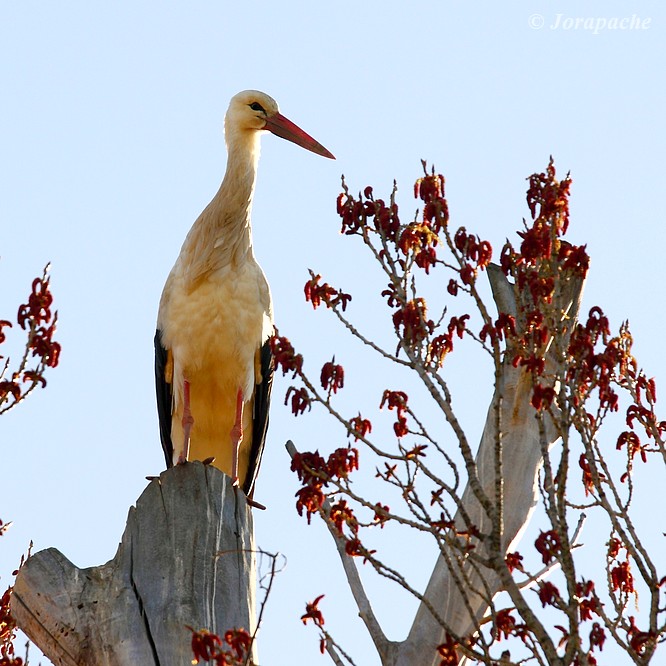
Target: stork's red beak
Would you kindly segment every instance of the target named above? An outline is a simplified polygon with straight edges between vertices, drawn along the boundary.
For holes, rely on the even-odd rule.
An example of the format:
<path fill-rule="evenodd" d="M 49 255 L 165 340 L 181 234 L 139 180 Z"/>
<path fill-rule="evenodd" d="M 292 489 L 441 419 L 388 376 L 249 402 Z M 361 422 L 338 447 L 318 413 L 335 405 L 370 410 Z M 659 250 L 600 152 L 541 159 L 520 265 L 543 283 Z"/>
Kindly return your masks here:
<path fill-rule="evenodd" d="M 280 113 L 274 115 L 266 118 L 266 124 L 264 128 L 277 136 L 292 142 L 317 154 L 331 159 L 335 159 L 334 155 L 313 138 Z"/>

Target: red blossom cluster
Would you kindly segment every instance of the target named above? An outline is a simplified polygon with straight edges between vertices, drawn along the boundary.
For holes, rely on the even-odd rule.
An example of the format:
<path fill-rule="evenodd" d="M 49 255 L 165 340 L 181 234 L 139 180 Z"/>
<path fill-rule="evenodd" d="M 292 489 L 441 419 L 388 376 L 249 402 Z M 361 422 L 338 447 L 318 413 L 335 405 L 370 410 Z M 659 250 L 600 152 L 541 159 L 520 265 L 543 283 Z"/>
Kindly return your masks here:
<path fill-rule="evenodd" d="M 356 442 L 360 438 L 366 437 L 372 430 L 372 423 L 367 419 L 363 419 L 360 414 L 350 419 L 350 425 L 351 429 L 349 434 L 353 435 Z"/>
<path fill-rule="evenodd" d="M 621 540 L 616 537 L 611 537 L 608 542 L 607 555 L 607 559 L 609 563 L 609 569 L 610 589 L 614 592 L 619 592 L 626 595 L 635 593 L 633 576 L 631 572 L 630 564 L 628 555 L 622 560 L 620 560 L 621 551 L 627 550 Z"/>
<path fill-rule="evenodd" d="M 359 526 L 352 509 L 344 499 L 339 499 L 335 504 L 331 505 L 329 515 L 330 520 L 336 528 L 340 535 L 344 534 L 344 526 L 348 527 L 352 534 L 356 535 L 358 532 Z"/>
<path fill-rule="evenodd" d="M 480 240 L 479 237 L 472 234 L 468 234 L 465 227 L 460 227 L 454 236 L 454 242 L 455 248 L 459 251 L 463 261 L 460 270 L 460 278 L 462 283 L 468 286 L 473 284 L 477 276 L 478 269 L 486 269 L 492 258 L 492 248 L 490 244 L 487 240 Z"/>
<path fill-rule="evenodd" d="M 544 608 L 547 605 L 555 605 L 556 601 L 560 598 L 560 593 L 557 587 L 552 582 L 547 581 L 539 583 L 537 594 Z"/>
<path fill-rule="evenodd" d="M 311 621 L 321 630 L 320 641 L 320 649 L 321 655 L 325 653 L 327 639 L 324 631 L 323 630 L 323 626 L 325 623 L 324 617 L 318 606 L 319 602 L 326 596 L 322 594 L 316 598 L 313 602 L 306 603 L 306 610 L 305 614 L 301 616 L 301 621 L 306 624 Z"/>
<path fill-rule="evenodd" d="M 370 186 L 365 188 L 363 195 L 359 194 L 358 200 L 351 196 L 343 181 L 343 191 L 337 198 L 337 211 L 342 220 L 341 233 L 349 235 L 362 235 L 369 230 L 375 231 L 388 241 L 396 242 L 400 228 L 400 222 L 398 214 L 398 206 L 393 201 L 387 206 L 383 199 L 374 200 L 373 190 Z"/>
<path fill-rule="evenodd" d="M 282 370 L 283 375 L 292 372 L 294 377 L 302 374 L 302 369 L 303 359 L 301 354 L 296 354 L 292 345 L 286 337 L 279 336 L 276 332 L 269 340 L 272 355 L 275 367 Z M 311 409 L 311 399 L 307 390 L 303 387 L 297 388 L 291 385 L 285 394 L 284 405 L 290 403 L 292 412 L 296 416 L 302 414 L 308 409 Z"/>
<path fill-rule="evenodd" d="M 290 400 L 292 413 L 296 416 L 301 415 L 307 410 L 311 409 L 311 400 L 307 390 L 303 387 L 297 388 L 293 386 L 290 386 L 285 396 L 284 404 L 287 405 Z"/>
<path fill-rule="evenodd" d="M 331 480 L 338 480 L 347 479 L 350 473 L 358 468 L 358 450 L 350 446 L 333 451 L 326 461 L 317 451 L 294 454 L 291 464 L 291 470 L 296 472 L 303 486 L 296 494 L 297 499 L 296 506 L 300 516 L 305 511 L 309 524 L 312 515 L 320 510 L 323 506 L 325 499 L 323 488 L 327 487 Z"/>
<path fill-rule="evenodd" d="M 505 562 L 510 572 L 512 572 L 515 570 L 523 571 L 523 564 L 522 566 L 523 556 L 519 554 L 521 553 L 515 552 L 511 553 L 507 553 L 505 557 Z"/>
<path fill-rule="evenodd" d="M 594 582 L 584 580 L 576 584 L 576 596 L 579 601 L 580 622 L 591 620 L 593 614 L 600 615 L 601 604 L 594 590 Z"/>
<path fill-rule="evenodd" d="M 516 335 L 516 321 L 514 316 L 504 313 L 500 313 L 494 324 L 490 323 L 484 324 L 479 334 L 480 340 L 485 341 L 488 337 L 493 343 L 500 340 L 514 338 Z"/>
<path fill-rule="evenodd" d="M 320 380 L 322 388 L 327 391 L 328 394 L 335 393 L 344 386 L 344 370 L 342 366 L 338 364 L 335 364 L 335 357 L 333 360 L 324 364 L 321 371 Z"/>
<path fill-rule="evenodd" d="M 459 317 L 452 316 L 447 326 L 447 332 L 434 337 L 429 344 L 428 353 L 429 360 L 437 366 L 441 368 L 447 354 L 454 350 L 454 335 L 461 339 L 463 338 L 470 315 L 466 314 Z"/>
<path fill-rule="evenodd" d="M 10 586 L 0 598 L 0 666 L 23 666 L 23 660 L 15 655 L 13 643 L 15 635 L 16 624 L 10 612 L 10 602 L 12 589 Z"/>
<path fill-rule="evenodd" d="M 560 538 L 558 534 L 555 530 L 550 530 L 545 532 L 540 532 L 540 534 L 535 541 L 535 548 L 542 556 L 542 560 L 544 564 L 548 564 L 555 559 L 561 550 L 562 547 Z"/>
<path fill-rule="evenodd" d="M 526 197 L 527 203 L 533 219 L 546 218 L 555 218 L 558 223 L 557 234 L 563 234 L 567 232 L 569 211 L 568 200 L 571 181 L 568 175 L 563 181 L 559 182 L 555 179 L 555 170 L 553 158 L 551 156 L 546 173 L 533 174 L 529 178 L 529 186 Z M 537 206 L 540 208 L 537 216 Z"/>
<path fill-rule="evenodd" d="M 563 333 L 559 328 L 561 320 L 552 310 L 557 285 L 564 284 L 571 278 L 584 278 L 590 265 L 585 246 L 575 246 L 561 239 L 568 229 L 568 200 L 571 182 L 568 176 L 562 182 L 556 179 L 552 158 L 546 171 L 530 176 L 527 200 L 533 223 L 520 233 L 521 243 L 517 251 L 508 241 L 501 252 L 500 264 L 505 274 L 513 278 L 523 298 L 519 300 L 519 332 L 517 336 L 515 321 L 504 330 L 507 339 L 511 339 L 514 367 L 520 366 L 532 374 L 533 380 L 532 406 L 537 410 L 548 409 L 556 397 L 552 382 L 540 380 L 546 370 L 546 355 L 552 338 Z M 574 359 L 596 333 L 579 326 L 572 336 L 569 352 Z M 483 330 L 484 335 L 492 335 L 491 330 Z"/>
<path fill-rule="evenodd" d="M 335 307 L 340 305 L 343 311 L 346 310 L 347 303 L 352 300 L 352 296 L 333 287 L 327 283 L 319 284 L 321 277 L 319 274 L 315 275 L 313 271 L 309 270 L 311 278 L 306 283 L 304 287 L 305 298 L 307 302 L 311 302 L 313 309 L 317 309 L 323 302 L 329 308 Z"/>
<path fill-rule="evenodd" d="M 494 617 L 492 632 L 494 638 L 500 642 L 503 638 L 507 639 L 512 635 L 524 641 L 530 632 L 526 624 L 517 622 L 513 614 L 514 608 L 509 608 L 497 611 Z"/>
<path fill-rule="evenodd" d="M 437 261 L 437 256 L 435 248 L 439 242 L 439 237 L 427 223 L 413 222 L 405 227 L 400 236 L 398 243 L 398 248 L 406 257 L 413 253 L 415 264 L 429 273 L 431 267 L 435 265 Z"/>
<path fill-rule="evenodd" d="M 586 496 L 591 492 L 592 492 L 595 486 L 594 479 L 589 461 L 588 461 L 585 453 L 581 453 L 579 460 L 579 465 L 583 472 L 582 475 L 583 486 L 584 486 Z"/>
<path fill-rule="evenodd" d="M 447 632 L 446 635 L 446 641 L 437 647 L 437 653 L 441 660 L 438 666 L 457 666 L 460 662 L 460 658 L 458 654 L 459 643 Z"/>
<path fill-rule="evenodd" d="M 388 389 L 384 391 L 380 405 L 381 410 L 386 403 L 389 410 L 396 410 L 397 414 L 397 419 L 393 426 L 396 437 L 402 437 L 408 434 L 407 420 L 405 414 L 407 410 L 407 405 L 408 397 L 406 393 L 401 391 L 392 391 Z"/>
<path fill-rule="evenodd" d="M 325 621 L 322 613 L 318 606 L 319 602 L 326 596 L 322 594 L 316 598 L 313 602 L 308 602 L 306 605 L 306 613 L 301 618 L 302 623 L 306 625 L 308 621 L 312 621 L 316 626 L 321 627 L 325 624 Z"/>
<path fill-rule="evenodd" d="M 630 594 L 635 592 L 633 576 L 630 569 L 630 565 L 628 559 L 619 563 L 610 569 L 611 587 L 613 591 L 618 591 L 624 594 Z"/>
<path fill-rule="evenodd" d="M 419 297 L 408 301 L 401 305 L 394 313 L 392 319 L 397 334 L 409 347 L 416 347 L 422 342 L 434 331 L 435 325 L 433 321 L 427 318 L 427 307 L 425 299 Z"/>
<path fill-rule="evenodd" d="M 636 654 L 640 656 L 644 654 L 648 646 L 655 643 L 656 639 L 655 633 L 652 631 L 641 631 L 635 624 L 635 620 L 634 616 L 629 616 L 629 627 L 626 631 L 630 647 Z"/>
<path fill-rule="evenodd" d="M 61 349 L 60 344 L 53 339 L 57 321 L 57 312 L 52 312 L 53 298 L 49 286 L 46 268 L 43 277 L 34 279 L 28 302 L 18 307 L 17 322 L 22 329 L 27 331 L 28 335 L 24 357 L 18 368 L 9 379 L 3 379 L 8 366 L 8 359 L 0 373 L 0 411 L 5 411 L 21 401 L 31 391 L 38 386 L 44 387 L 47 383 L 43 373 L 47 367 L 54 368 L 58 365 Z M 0 345 L 7 339 L 3 329 L 13 326 L 9 320 L 0 320 Z M 31 369 L 25 368 L 30 357 L 37 359 L 37 365 Z M 9 399 L 13 400 L 7 406 L 1 407 Z"/>
<path fill-rule="evenodd" d="M 666 430 L 666 421 L 659 421 L 655 413 L 656 395 L 656 383 L 653 378 L 649 379 L 640 371 L 632 384 L 634 403 L 627 408 L 626 415 L 626 424 L 632 430 L 622 432 L 618 438 L 616 448 L 620 451 L 625 445 L 627 449 L 628 463 L 627 472 L 620 477 L 622 482 L 626 481 L 630 473 L 635 455 L 640 454 L 641 461 L 647 463 L 647 453 L 650 449 L 649 441 L 662 437 Z M 635 430 L 634 420 L 638 422 L 643 428 L 648 441 L 644 444 Z M 632 372 L 624 370 L 625 375 L 632 376 Z M 634 364 L 627 364 L 627 368 L 633 368 Z"/>
<path fill-rule="evenodd" d="M 613 386 L 616 379 L 630 363 L 629 355 L 621 336 L 610 339 L 610 329 L 608 320 L 600 307 L 593 307 L 590 311 L 585 325 L 579 323 L 572 333 L 568 351 L 571 359 L 567 372 L 566 379 L 575 390 L 573 399 L 576 406 L 585 402 L 593 388 L 598 391 L 600 405 L 614 411 L 618 409 L 618 396 Z M 597 351 L 599 345 L 604 347 Z"/>
<path fill-rule="evenodd" d="M 293 377 L 301 373 L 302 370 L 303 358 L 301 354 L 296 354 L 291 342 L 285 337 L 281 337 L 276 333 L 269 340 L 271 351 L 276 368 L 280 368 L 284 376 L 289 372 L 293 372 Z"/>
<path fill-rule="evenodd" d="M 191 647 L 193 654 L 192 664 L 197 664 L 201 662 L 213 662 L 218 666 L 245 666 L 248 662 L 248 658 L 250 654 L 252 645 L 252 637 L 245 629 L 235 629 L 226 631 L 223 640 L 216 634 L 212 633 L 205 629 L 196 631 L 191 627 L 186 627 L 192 632 Z"/>

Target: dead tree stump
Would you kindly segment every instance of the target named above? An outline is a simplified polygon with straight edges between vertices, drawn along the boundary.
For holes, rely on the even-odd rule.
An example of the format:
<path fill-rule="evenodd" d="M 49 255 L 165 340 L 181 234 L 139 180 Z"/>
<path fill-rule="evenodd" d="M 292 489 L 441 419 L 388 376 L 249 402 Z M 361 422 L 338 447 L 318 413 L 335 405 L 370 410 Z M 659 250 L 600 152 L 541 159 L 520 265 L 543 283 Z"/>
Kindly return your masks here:
<path fill-rule="evenodd" d="M 150 483 L 129 512 L 126 527 L 115 558 L 103 565 L 80 570 L 53 547 L 31 556 L 17 576 L 10 609 L 18 625 L 56 666 L 149 666 L 180 666 L 191 663 L 190 632 L 186 626 L 221 633 L 230 628 L 244 628 L 251 633 L 255 630 L 255 563 L 252 515 L 243 493 L 232 487 L 230 478 L 215 468 L 194 462 L 168 470 Z"/>

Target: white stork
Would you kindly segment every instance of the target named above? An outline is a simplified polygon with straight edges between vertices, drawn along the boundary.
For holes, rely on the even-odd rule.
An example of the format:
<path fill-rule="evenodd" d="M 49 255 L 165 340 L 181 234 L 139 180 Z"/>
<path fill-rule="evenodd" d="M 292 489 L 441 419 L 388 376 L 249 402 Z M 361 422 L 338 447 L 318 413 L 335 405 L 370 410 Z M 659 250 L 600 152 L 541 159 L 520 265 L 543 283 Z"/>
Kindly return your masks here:
<path fill-rule="evenodd" d="M 227 474 L 251 497 L 260 463 L 266 435 L 273 368 L 268 338 L 273 334 L 273 314 L 269 285 L 253 254 L 250 216 L 259 154 L 259 136 L 266 130 L 320 155 L 334 159 L 330 152 L 281 114 L 275 101 L 263 92 L 248 90 L 232 97 L 225 119 L 225 136 L 228 154 L 226 173 L 217 193 L 195 222 L 184 241 L 178 258 L 168 277 L 160 301 L 155 339 L 155 365 L 157 400 L 161 439 L 168 467 L 190 460 L 214 460 L 213 464 Z"/>

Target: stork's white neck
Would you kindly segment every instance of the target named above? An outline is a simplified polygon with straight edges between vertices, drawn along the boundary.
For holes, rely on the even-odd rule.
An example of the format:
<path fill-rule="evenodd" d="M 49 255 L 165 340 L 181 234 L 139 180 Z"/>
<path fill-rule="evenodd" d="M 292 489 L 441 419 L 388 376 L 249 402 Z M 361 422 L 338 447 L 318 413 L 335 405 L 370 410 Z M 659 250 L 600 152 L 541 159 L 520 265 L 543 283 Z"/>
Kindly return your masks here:
<path fill-rule="evenodd" d="M 226 138 L 228 154 L 226 173 L 219 190 L 194 224 L 184 243 L 181 255 L 188 265 L 187 274 L 195 281 L 209 273 L 230 266 L 237 266 L 252 253 L 251 211 L 259 154 L 259 143 L 260 135 L 258 131 L 231 131 L 227 128 Z"/>
<path fill-rule="evenodd" d="M 220 188 L 211 203 L 217 209 L 225 215 L 225 226 L 229 225 L 233 227 L 236 223 L 250 226 L 250 216 L 260 149 L 259 132 L 254 130 L 234 131 L 227 127 L 226 137 L 228 156 L 226 172 Z"/>

